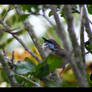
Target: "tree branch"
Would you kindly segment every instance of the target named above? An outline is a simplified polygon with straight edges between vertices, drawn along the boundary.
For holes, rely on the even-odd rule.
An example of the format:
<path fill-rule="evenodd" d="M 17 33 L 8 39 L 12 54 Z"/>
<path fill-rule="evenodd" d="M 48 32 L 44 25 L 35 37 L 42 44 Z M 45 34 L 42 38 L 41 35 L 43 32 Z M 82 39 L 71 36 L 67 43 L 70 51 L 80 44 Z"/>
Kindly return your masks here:
<path fill-rule="evenodd" d="M 80 47 L 79 47 L 75 33 L 73 23 L 74 25 L 73 20 L 73 19 L 71 7 L 70 5 L 65 5 L 64 12 L 67 22 L 68 28 L 69 33 L 71 41 L 72 41 L 73 51 L 74 49 L 75 61 L 77 62 L 75 62 L 78 68 L 77 69 L 79 70 L 79 74 L 78 72 L 77 77 L 79 77 L 78 80 L 78 84 L 79 82 L 80 86 L 87 87 L 88 85 L 86 77 L 85 65 L 84 64 L 82 61 L 81 56 Z"/>
<path fill-rule="evenodd" d="M 30 37 L 33 41 L 36 47 L 40 54 L 43 59 L 45 58 L 45 55 L 43 49 L 42 49 L 40 44 L 35 34 L 33 28 L 32 30 L 32 25 L 30 24 L 28 20 L 25 20 L 23 23 L 26 29 L 26 30 L 28 33 Z M 15 5 L 16 12 L 17 12 L 19 16 L 25 15 L 24 14 L 24 12 L 20 9 L 18 5 Z"/>
<path fill-rule="evenodd" d="M 11 87 L 16 87 L 17 85 L 17 83 L 15 83 L 14 77 L 11 70 L 10 69 L 8 64 L 8 60 L 3 56 L 1 52 L 0 53 L 0 61 L 3 67 L 3 69 L 4 69 L 6 74 Z"/>
<path fill-rule="evenodd" d="M 2 21 L 0 19 L 0 23 L 5 27 L 3 28 L 1 28 L 0 31 L 4 31 L 9 33 L 22 45 L 26 51 L 32 55 L 40 64 L 41 62 L 41 60 L 37 57 L 39 56 L 37 56 L 29 49 L 27 47 L 23 42 L 22 40 L 18 38 L 15 34 L 12 33 L 12 31 L 7 24 L 6 24 Z"/>
<path fill-rule="evenodd" d="M 76 62 L 74 62 L 75 61 L 75 58 L 71 55 L 70 51 L 71 52 L 65 34 L 64 34 L 64 29 L 61 23 L 60 23 L 60 20 L 58 15 L 56 11 L 56 6 L 55 5 L 50 5 L 49 7 L 50 7 L 51 10 L 51 9 L 54 16 L 54 18 L 56 22 L 56 25 L 57 25 L 57 30 L 56 31 L 59 36 L 60 37 L 63 43 L 64 46 L 65 48 L 65 51 L 69 51 L 67 52 L 67 60 L 70 63 L 71 67 L 72 67 L 74 74 L 75 74 L 76 78 L 80 86 L 88 86 L 86 84 L 83 84 L 84 82 L 82 82 L 82 81 L 84 81 L 84 80 L 82 80 L 82 77 L 80 73 L 80 70 L 78 68 L 77 64 L 76 64 Z M 69 13 L 67 15 L 69 15 Z M 80 82 L 81 79 L 81 82 Z M 81 82 L 82 82 L 82 83 Z"/>
<path fill-rule="evenodd" d="M 86 60 L 85 62 L 85 51 L 84 38 L 84 17 L 83 8 L 84 7 L 80 6 L 80 26 L 81 24 L 80 29 L 80 38 L 81 46 L 82 58 L 85 65 Z"/>
<path fill-rule="evenodd" d="M 85 6 L 86 5 L 83 5 L 84 17 L 84 22 L 86 30 L 86 31 L 88 34 L 89 40 L 90 38 L 90 42 L 92 45 L 92 31 L 89 24 L 89 21 L 87 13 Z"/>
<path fill-rule="evenodd" d="M 40 84 L 31 80 L 29 80 L 29 79 L 22 75 L 16 74 L 14 71 L 14 75 L 18 76 L 18 77 L 22 78 L 27 81 L 33 84 L 37 87 L 42 87 Z"/>

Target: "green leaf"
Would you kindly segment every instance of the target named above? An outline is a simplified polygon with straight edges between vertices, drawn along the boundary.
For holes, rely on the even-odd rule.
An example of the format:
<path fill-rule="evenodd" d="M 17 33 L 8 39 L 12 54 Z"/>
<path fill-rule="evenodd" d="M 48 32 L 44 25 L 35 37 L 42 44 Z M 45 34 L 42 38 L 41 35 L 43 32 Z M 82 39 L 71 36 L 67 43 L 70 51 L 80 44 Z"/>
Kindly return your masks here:
<path fill-rule="evenodd" d="M 64 11 L 61 11 L 60 14 L 61 17 L 64 17 Z"/>
<path fill-rule="evenodd" d="M 90 87 L 92 87 L 92 73 L 90 74 L 87 73 L 87 80 Z"/>
<path fill-rule="evenodd" d="M 59 68 L 61 66 L 62 62 L 62 58 L 59 56 L 53 55 L 51 54 L 48 56 L 47 63 L 49 66 L 49 71 L 51 71 L 51 72 L 57 68 Z"/>
<path fill-rule="evenodd" d="M 86 43 L 85 41 L 85 46 L 88 51 L 92 54 L 92 43 L 91 45 L 89 39 Z"/>
<path fill-rule="evenodd" d="M 26 11 L 27 9 L 28 12 L 32 12 L 31 8 L 32 10 L 32 7 L 35 11 L 35 13 L 39 12 L 40 9 L 38 5 L 20 5 L 23 10 Z"/>
<path fill-rule="evenodd" d="M 23 74 L 32 73 L 36 71 L 36 69 L 35 65 L 31 62 L 19 62 L 21 63 L 17 63 L 16 66 L 15 72 L 18 74 Z"/>
<path fill-rule="evenodd" d="M 29 58 L 27 56 L 25 59 L 26 62 L 31 62 L 36 68 L 36 63 Z"/>
<path fill-rule="evenodd" d="M 26 15 L 19 16 L 19 21 L 23 21 L 30 15 L 28 14 L 24 14 Z"/>
<path fill-rule="evenodd" d="M 87 9 L 89 14 L 92 14 L 92 5 L 87 5 Z"/>
<path fill-rule="evenodd" d="M 47 63 L 48 62 L 43 62 L 37 66 L 36 71 L 37 69 L 35 76 L 39 77 L 43 77 L 48 75 L 50 72 L 49 71 L 49 67 Z"/>
<path fill-rule="evenodd" d="M 51 10 L 48 15 L 50 17 L 53 15 Z"/>
<path fill-rule="evenodd" d="M 21 8 L 25 11 L 26 10 L 30 10 L 31 6 L 32 5 L 20 5 Z"/>
<path fill-rule="evenodd" d="M 14 39 L 15 38 L 10 38 L 8 39 L 4 42 L 5 43 L 0 44 L 0 48 L 4 48 L 11 43 Z"/>
<path fill-rule="evenodd" d="M 1 14 L 3 16 L 4 16 L 7 10 L 5 9 L 4 8 Z"/>
<path fill-rule="evenodd" d="M 3 80 L 4 81 L 8 82 L 6 74 L 7 73 L 3 70 L 1 70 L 1 77 Z"/>
<path fill-rule="evenodd" d="M 38 65 L 36 69 L 37 71 L 36 72 L 36 76 L 41 77 L 47 76 L 49 73 L 53 71 L 57 68 L 61 66 L 62 62 L 62 58 L 58 56 L 54 55 L 50 54 L 52 55 L 49 55 L 45 61 Z"/>

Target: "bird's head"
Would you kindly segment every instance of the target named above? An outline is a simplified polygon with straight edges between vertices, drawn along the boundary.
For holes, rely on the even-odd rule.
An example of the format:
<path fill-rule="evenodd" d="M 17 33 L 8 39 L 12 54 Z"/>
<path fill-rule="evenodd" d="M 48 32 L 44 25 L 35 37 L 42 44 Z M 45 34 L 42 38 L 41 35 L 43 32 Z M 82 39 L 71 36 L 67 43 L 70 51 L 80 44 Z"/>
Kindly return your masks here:
<path fill-rule="evenodd" d="M 55 40 L 51 39 L 47 39 L 43 37 L 42 37 L 44 41 L 43 45 L 42 46 L 43 49 L 47 57 L 49 54 L 56 54 L 56 52 L 58 52 L 61 48 L 60 47 Z"/>

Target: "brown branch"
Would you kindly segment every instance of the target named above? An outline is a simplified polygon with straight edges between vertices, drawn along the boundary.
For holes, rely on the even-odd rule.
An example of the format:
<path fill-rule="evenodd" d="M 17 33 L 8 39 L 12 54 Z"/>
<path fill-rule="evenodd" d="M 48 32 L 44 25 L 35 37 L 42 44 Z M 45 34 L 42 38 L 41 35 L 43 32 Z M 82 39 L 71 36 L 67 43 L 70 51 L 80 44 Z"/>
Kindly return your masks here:
<path fill-rule="evenodd" d="M 90 38 L 90 43 L 92 43 L 92 31 L 89 24 L 89 21 L 87 13 L 85 6 L 86 5 L 83 5 L 84 17 L 84 22 L 86 30 L 86 31 L 88 34 L 89 40 Z"/>
<path fill-rule="evenodd" d="M 16 81 L 13 79 L 15 79 L 13 75 L 11 70 L 10 69 L 9 65 L 8 64 L 8 60 L 3 56 L 1 52 L 0 53 L 0 61 L 7 76 L 7 78 L 9 82 L 11 87 L 16 87 L 17 85 L 18 84 L 14 82 Z"/>
<path fill-rule="evenodd" d="M 7 24 L 6 24 L 1 21 L 0 22 L 4 27 L 5 28 L 1 28 L 0 31 L 4 31 L 9 33 L 22 45 L 26 51 L 32 55 L 40 64 L 41 62 L 41 60 L 37 57 L 39 56 L 37 56 L 29 49 L 28 48 L 21 39 L 16 36 L 16 35 L 12 33 L 12 31 Z"/>
<path fill-rule="evenodd" d="M 83 7 L 80 6 L 80 26 L 81 24 L 80 29 L 80 38 L 81 46 L 82 58 L 85 65 L 86 60 L 85 62 L 85 51 L 84 38 L 84 18 Z"/>
<path fill-rule="evenodd" d="M 33 84 L 37 87 L 42 87 L 39 83 L 35 82 L 32 80 L 31 80 L 26 77 L 22 75 L 20 75 L 16 73 L 13 74 L 21 78 L 22 78 L 27 81 Z"/>
<path fill-rule="evenodd" d="M 9 5 L 9 7 L 2 18 L 2 20 L 3 22 L 8 13 L 11 9 L 11 5 Z"/>
<path fill-rule="evenodd" d="M 56 11 L 56 6 L 55 5 L 50 5 L 49 7 L 50 7 L 51 10 L 51 9 L 54 16 L 54 18 L 56 22 L 57 28 L 58 30 L 56 30 L 57 34 L 58 34 L 62 41 L 66 51 L 69 51 L 67 52 L 67 61 L 70 63 L 71 66 L 74 73 L 75 74 L 76 78 L 80 86 L 88 86 L 86 84 L 83 84 L 84 82 L 82 82 L 82 81 L 84 81 L 84 80 L 82 80 L 82 76 L 81 77 L 80 70 L 78 69 L 79 67 L 77 66 L 76 62 L 74 62 L 75 61 L 75 58 L 71 55 L 70 51 L 71 52 L 65 34 L 64 34 L 64 29 L 61 23 L 60 23 L 60 20 L 58 15 Z M 69 15 L 69 13 L 67 15 Z M 70 23 L 71 24 L 71 23 Z M 81 81 L 80 80 L 81 80 Z M 82 83 L 81 83 L 82 82 Z"/>
<path fill-rule="evenodd" d="M 33 28 L 32 30 L 32 25 L 30 24 L 28 20 L 25 20 L 23 23 L 25 27 L 25 28 L 28 33 L 30 37 L 34 43 L 42 58 L 45 59 L 45 55 L 43 49 L 42 49 L 40 44 L 35 34 Z M 24 13 L 20 8 L 18 5 L 15 5 L 16 12 L 17 12 L 19 16 L 25 15 L 24 14 Z"/>
<path fill-rule="evenodd" d="M 78 68 L 76 68 L 80 71 L 79 72 L 76 76 L 78 77 L 78 83 L 81 85 L 79 86 L 85 87 L 89 86 L 88 85 L 86 77 L 86 73 L 84 63 L 82 62 L 81 55 L 80 47 L 79 47 L 75 33 L 74 28 L 74 24 L 73 26 L 74 22 L 73 24 L 73 19 L 71 7 L 70 5 L 65 5 L 64 12 L 67 22 L 68 28 L 69 33 L 71 41 L 72 41 L 73 51 L 74 49 L 75 61 L 77 62 L 75 62 Z"/>

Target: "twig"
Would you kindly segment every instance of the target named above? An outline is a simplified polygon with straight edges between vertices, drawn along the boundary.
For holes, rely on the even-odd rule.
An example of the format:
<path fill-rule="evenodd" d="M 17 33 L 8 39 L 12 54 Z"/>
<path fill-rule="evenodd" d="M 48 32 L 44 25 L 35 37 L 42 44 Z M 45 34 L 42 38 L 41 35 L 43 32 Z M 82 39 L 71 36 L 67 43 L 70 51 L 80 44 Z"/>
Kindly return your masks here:
<path fill-rule="evenodd" d="M 91 52 L 86 52 L 85 55 L 89 54 Z"/>
<path fill-rule="evenodd" d="M 39 56 L 37 56 L 29 49 L 27 47 L 23 42 L 22 40 L 18 38 L 15 34 L 12 33 L 12 31 L 7 24 L 6 24 L 1 21 L 0 22 L 4 27 L 5 28 L 0 29 L 0 31 L 4 31 L 9 33 L 22 45 L 26 51 L 30 53 L 40 64 L 41 62 L 41 60 L 37 57 Z"/>
<path fill-rule="evenodd" d="M 92 31 L 89 24 L 89 20 L 87 15 L 87 11 L 86 10 L 85 5 L 83 5 L 84 17 L 84 22 L 86 30 L 86 33 L 87 31 L 91 44 L 92 42 Z"/>
<path fill-rule="evenodd" d="M 14 80 L 15 79 L 10 69 L 7 61 L 4 57 L 0 51 L 0 61 L 3 67 L 3 69 L 4 69 L 7 76 L 9 82 L 11 86 L 12 87 L 16 87 L 17 86 L 17 82 L 16 84 Z"/>
<path fill-rule="evenodd" d="M 12 56 L 11 61 L 13 65 L 14 63 L 14 51 L 12 51 Z"/>
<path fill-rule="evenodd" d="M 80 6 L 80 26 L 81 24 L 80 29 L 80 36 L 81 48 L 82 56 L 84 64 L 85 64 L 85 50 L 84 45 L 85 47 L 84 42 L 84 17 L 83 8 L 84 7 Z"/>
<path fill-rule="evenodd" d="M 43 12 L 42 16 L 50 23 L 53 28 L 54 26 L 54 24 L 49 20 L 45 14 L 45 13 L 44 9 Z"/>
<path fill-rule="evenodd" d="M 38 87 L 42 87 L 40 84 L 31 80 L 30 80 L 27 78 L 25 76 L 14 73 L 15 75 L 21 78 L 22 78 L 27 81 L 34 84 L 34 85 Z"/>
<path fill-rule="evenodd" d="M 9 5 L 9 7 L 2 18 L 2 20 L 3 22 L 7 14 L 11 9 L 11 5 Z"/>

